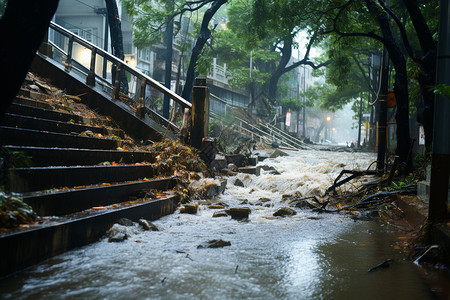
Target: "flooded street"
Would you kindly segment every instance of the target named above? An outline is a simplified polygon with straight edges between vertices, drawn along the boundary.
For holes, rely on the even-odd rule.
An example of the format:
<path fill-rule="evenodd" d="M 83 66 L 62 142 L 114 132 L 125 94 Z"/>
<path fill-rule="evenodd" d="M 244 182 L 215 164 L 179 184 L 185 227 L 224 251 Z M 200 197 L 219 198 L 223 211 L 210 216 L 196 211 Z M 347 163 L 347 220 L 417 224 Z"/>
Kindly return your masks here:
<path fill-rule="evenodd" d="M 252 209 L 248 221 L 236 221 L 229 217 L 211 218 L 215 211 L 201 204 L 197 215 L 175 213 L 154 222 L 161 231 L 141 231 L 138 226 L 129 228 L 130 238 L 120 243 L 110 243 L 105 239 L 91 245 L 65 253 L 29 269 L 25 272 L 0 281 L 0 299 L 250 299 L 433 299 L 432 295 L 419 274 L 419 267 L 404 259 L 401 253 L 393 247 L 396 237 L 392 228 L 375 221 L 354 221 L 344 215 L 330 214 L 320 214 L 307 210 L 296 209 L 297 215 L 286 217 L 273 217 L 273 213 L 280 207 L 288 205 L 282 201 L 282 195 L 298 192 L 305 196 L 323 193 L 342 169 L 365 169 L 376 158 L 372 154 L 336 152 L 300 151 L 290 152 L 290 156 L 267 160 L 261 163 L 275 168 L 281 175 L 276 175 L 265 172 L 260 176 L 242 174 L 229 178 L 227 189 L 217 200 L 233 207 L 247 206 Z M 229 241 L 231 246 L 214 249 L 197 247 L 213 239 Z M 386 260 L 393 259 L 390 268 L 376 270 L 368 274 L 368 269 Z M 270 198 L 269 207 L 252 205 L 262 198 Z M 244 183 L 244 187 L 233 186 L 237 177 Z"/>

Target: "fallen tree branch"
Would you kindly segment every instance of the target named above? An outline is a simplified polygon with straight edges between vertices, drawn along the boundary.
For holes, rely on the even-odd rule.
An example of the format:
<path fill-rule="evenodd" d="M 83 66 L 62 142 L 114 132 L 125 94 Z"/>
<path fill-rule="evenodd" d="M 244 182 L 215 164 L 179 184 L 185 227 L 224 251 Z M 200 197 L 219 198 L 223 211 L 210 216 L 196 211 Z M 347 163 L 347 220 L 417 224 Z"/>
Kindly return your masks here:
<path fill-rule="evenodd" d="M 411 190 L 398 190 L 386 192 L 381 192 L 370 195 L 363 198 L 359 203 L 351 205 L 343 206 L 342 209 L 347 209 L 352 208 L 363 207 L 368 206 L 374 204 L 382 204 L 390 201 L 386 201 L 385 199 L 372 200 L 379 198 L 383 198 L 387 196 L 405 194 L 416 194 L 418 190 L 414 189 L 409 189 Z M 395 201 L 393 200 L 395 199 L 391 200 L 391 201 Z"/>
<path fill-rule="evenodd" d="M 393 259 L 387 259 L 381 263 L 376 265 L 372 267 L 368 270 L 368 273 L 378 269 L 382 269 L 389 268 L 391 262 L 393 262 Z"/>
<path fill-rule="evenodd" d="M 342 170 L 335 180 L 332 186 L 328 188 L 325 194 L 325 195 L 332 191 L 335 191 L 336 188 L 344 184 L 357 177 L 361 176 L 370 175 L 374 175 L 378 174 L 378 171 L 374 170 L 357 171 L 355 170 Z M 351 174 L 351 175 L 343 179 L 339 182 L 338 183 L 339 179 L 345 174 Z"/>

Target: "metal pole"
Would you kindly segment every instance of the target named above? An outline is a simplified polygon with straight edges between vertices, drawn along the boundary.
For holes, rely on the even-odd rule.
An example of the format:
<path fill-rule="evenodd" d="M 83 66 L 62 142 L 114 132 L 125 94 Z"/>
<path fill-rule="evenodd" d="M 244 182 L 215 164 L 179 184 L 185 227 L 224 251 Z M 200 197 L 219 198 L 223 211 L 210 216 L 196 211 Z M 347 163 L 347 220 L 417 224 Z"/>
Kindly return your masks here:
<path fill-rule="evenodd" d="M 303 117 L 302 136 L 305 137 L 306 137 L 306 67 L 307 66 L 303 65 L 304 74 L 303 83 L 304 83 L 303 88 L 304 95 L 303 96 L 303 102 L 302 119 Z"/>
<path fill-rule="evenodd" d="M 253 65 L 252 54 L 252 50 L 250 53 L 250 57 L 249 72 L 249 78 L 252 78 L 252 71 Z"/>
<path fill-rule="evenodd" d="M 360 100 L 359 114 L 359 118 L 358 135 L 358 143 L 357 148 L 360 148 L 361 142 L 361 134 L 362 118 L 362 102 L 363 100 L 362 95 L 361 93 Z"/>
<path fill-rule="evenodd" d="M 378 144 L 377 159 L 377 170 L 380 172 L 384 172 L 385 164 L 386 145 L 387 125 L 387 103 L 388 81 L 389 57 L 388 52 L 385 48 L 383 51 L 383 61 L 381 81 L 381 86 L 379 98 L 379 118 L 377 126 L 377 140 Z"/>
<path fill-rule="evenodd" d="M 106 52 L 108 52 L 108 46 L 109 40 L 108 42 L 109 34 L 109 24 L 106 9 L 105 7 L 105 26 L 104 39 L 104 43 L 103 47 Z M 107 74 L 107 62 L 108 62 L 106 58 L 103 59 L 103 65 L 102 75 L 106 80 Z"/>
<path fill-rule="evenodd" d="M 167 24 L 165 34 L 164 33 L 166 48 L 165 71 L 165 84 L 166 88 L 171 89 L 172 66 L 173 44 L 173 34 L 174 24 L 172 18 Z M 163 118 L 169 119 L 170 102 L 170 98 L 168 95 L 164 95 L 163 108 Z M 171 11 L 173 8 L 173 0 L 171 0 L 168 4 Z"/>
<path fill-rule="evenodd" d="M 435 98 L 432 159 L 429 206 L 429 214 L 428 218 L 431 223 L 436 223 L 448 220 L 448 194 L 450 166 L 450 131 L 448 119 L 450 112 L 450 101 L 449 97 L 442 94 L 436 94 Z M 450 85 L 450 75 L 448 71 L 450 67 L 450 6 L 448 0 L 440 0 L 440 7 L 439 30 L 439 36 L 437 56 L 437 63 L 436 84 L 441 84 Z"/>

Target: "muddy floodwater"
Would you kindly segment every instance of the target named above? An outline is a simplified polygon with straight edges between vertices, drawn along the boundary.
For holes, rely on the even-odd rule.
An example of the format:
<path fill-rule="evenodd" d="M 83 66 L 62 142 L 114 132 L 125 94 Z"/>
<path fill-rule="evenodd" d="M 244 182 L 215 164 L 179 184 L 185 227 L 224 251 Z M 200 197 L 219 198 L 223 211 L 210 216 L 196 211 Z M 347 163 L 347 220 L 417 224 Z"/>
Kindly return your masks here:
<path fill-rule="evenodd" d="M 404 259 L 400 251 L 394 249 L 396 234 L 393 229 L 376 221 L 355 221 L 343 215 L 329 214 L 320 214 L 307 210 L 296 209 L 297 215 L 286 217 L 273 217 L 273 213 L 280 207 L 288 205 L 282 201 L 282 195 L 298 192 L 304 196 L 321 193 L 327 188 L 342 169 L 365 169 L 375 158 L 373 154 L 308 151 L 289 152 L 290 156 L 268 160 L 261 163 L 272 166 L 281 174 L 276 175 L 265 172 L 259 177 L 242 174 L 237 175 L 245 187 L 234 186 L 235 177 L 229 178 L 227 189 L 217 200 L 233 207 L 250 206 L 251 212 L 248 221 L 237 221 L 228 217 L 212 218 L 214 211 L 201 204 L 197 215 L 175 213 L 154 222 L 161 231 L 141 231 L 138 226 L 128 228 L 130 238 L 120 243 L 109 243 L 106 239 L 50 259 L 19 274 L 0 281 L 0 299 L 433 299 L 432 294 L 419 273 L 419 267 Z M 228 241 L 232 244 L 222 248 L 197 248 L 201 244 L 214 239 Z M 391 267 L 368 272 L 369 268 L 386 260 L 392 258 Z M 250 205 L 262 197 L 270 199 L 268 207 Z"/>

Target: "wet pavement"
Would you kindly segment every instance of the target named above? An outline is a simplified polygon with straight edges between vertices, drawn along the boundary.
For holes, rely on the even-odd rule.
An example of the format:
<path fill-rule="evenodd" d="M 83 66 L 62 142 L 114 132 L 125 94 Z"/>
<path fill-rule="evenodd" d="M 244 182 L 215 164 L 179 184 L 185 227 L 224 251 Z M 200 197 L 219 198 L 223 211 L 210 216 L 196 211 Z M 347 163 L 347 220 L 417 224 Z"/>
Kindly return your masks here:
<path fill-rule="evenodd" d="M 106 238 L 94 244 L 74 250 L 48 260 L 19 274 L 0 281 L 1 299 L 100 299 L 344 299 L 434 299 L 433 293 L 423 278 L 423 269 L 406 259 L 395 245 L 398 237 L 395 229 L 376 220 L 364 221 L 355 221 L 343 214 L 321 214 L 308 210 L 296 209 L 297 215 L 276 218 L 272 215 L 278 208 L 288 205 L 282 201 L 282 195 L 300 193 L 304 196 L 320 193 L 327 188 L 340 170 L 354 168 L 363 169 L 371 163 L 373 155 L 360 153 L 342 153 L 307 151 L 297 151 L 286 157 L 281 157 L 263 162 L 277 169 L 280 175 L 263 172 L 260 177 L 243 173 L 229 179 L 227 189 L 217 200 L 231 207 L 250 207 L 251 213 L 248 220 L 238 221 L 229 217 L 213 218 L 214 210 L 202 205 L 196 215 L 176 213 L 153 222 L 161 231 L 142 231 L 137 225 L 126 228 L 129 238 L 121 243 L 109 243 Z M 215 239 L 227 241 L 232 245 L 221 248 L 197 248 L 202 244 Z M 388 268 L 381 268 L 368 272 L 370 268 L 387 260 L 391 260 Z M 262 197 L 270 200 L 262 206 L 254 204 Z M 245 186 L 233 186 L 236 177 L 241 180 Z"/>

